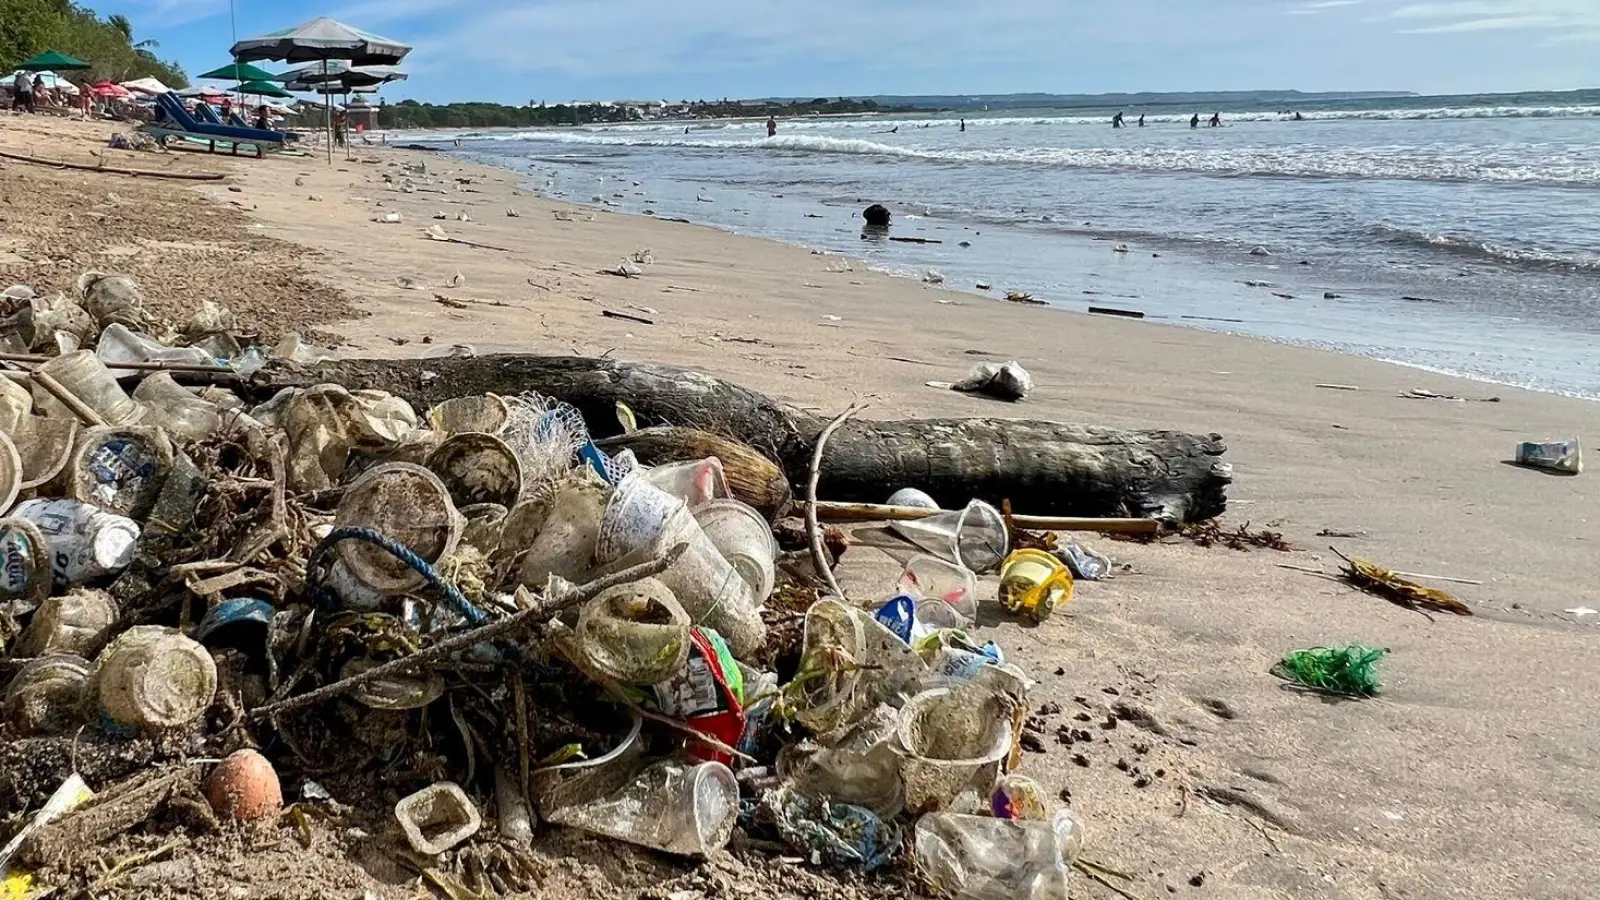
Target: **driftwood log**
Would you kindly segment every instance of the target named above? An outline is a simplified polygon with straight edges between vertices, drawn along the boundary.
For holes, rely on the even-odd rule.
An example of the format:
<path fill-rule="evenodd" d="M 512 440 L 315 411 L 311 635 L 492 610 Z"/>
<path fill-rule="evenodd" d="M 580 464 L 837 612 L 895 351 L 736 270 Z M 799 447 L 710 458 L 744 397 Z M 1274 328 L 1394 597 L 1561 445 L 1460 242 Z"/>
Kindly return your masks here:
<path fill-rule="evenodd" d="M 959 507 L 974 498 L 996 503 L 1009 498 L 1018 513 L 1074 516 L 1151 517 L 1173 522 L 1200 521 L 1223 513 L 1231 476 L 1221 435 L 1154 430 L 1131 430 L 1009 419 L 939 419 L 876 421 L 850 420 L 831 437 L 819 493 L 828 500 L 882 502 L 895 488 L 920 487 L 945 507 Z M 615 406 L 620 400 L 633 410 L 640 426 L 677 425 L 701 429 L 748 443 L 773 457 L 794 484 L 806 482 L 811 452 L 827 420 L 746 388 L 701 373 L 664 366 L 579 357 L 496 355 L 483 357 L 410 360 L 349 360 L 327 363 L 309 371 L 273 370 L 268 379 L 275 387 L 331 381 L 353 388 L 382 389 L 405 398 L 420 409 L 452 397 L 488 392 L 509 396 L 531 390 L 565 401 L 581 411 L 597 439 L 620 433 Z"/>

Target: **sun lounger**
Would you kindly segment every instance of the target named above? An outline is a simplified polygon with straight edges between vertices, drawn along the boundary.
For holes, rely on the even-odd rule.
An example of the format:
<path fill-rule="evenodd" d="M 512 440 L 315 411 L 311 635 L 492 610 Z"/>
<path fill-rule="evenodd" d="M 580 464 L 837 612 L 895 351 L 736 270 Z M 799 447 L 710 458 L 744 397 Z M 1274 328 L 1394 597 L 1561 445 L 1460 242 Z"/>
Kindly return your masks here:
<path fill-rule="evenodd" d="M 178 99 L 168 94 L 157 96 L 157 119 L 139 129 L 162 141 L 172 137 L 203 141 L 215 152 L 219 144 L 228 147 L 236 155 L 240 146 L 253 146 L 259 158 L 267 149 L 281 149 L 288 139 L 281 132 L 222 124 L 202 121 L 189 113 Z M 202 110 L 209 110 L 213 118 L 217 114 L 206 105 L 201 103 Z"/>

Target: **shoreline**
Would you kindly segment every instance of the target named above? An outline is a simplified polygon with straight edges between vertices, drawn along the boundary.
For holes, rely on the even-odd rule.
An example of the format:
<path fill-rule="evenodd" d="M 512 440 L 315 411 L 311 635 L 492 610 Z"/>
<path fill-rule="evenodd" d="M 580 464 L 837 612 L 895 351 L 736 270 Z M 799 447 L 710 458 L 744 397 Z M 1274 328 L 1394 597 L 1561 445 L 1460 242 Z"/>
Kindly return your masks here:
<path fill-rule="evenodd" d="M 1592 811 L 1600 808 L 1596 715 L 1582 686 L 1597 664 L 1595 617 L 1567 613 L 1600 593 L 1596 474 L 1561 479 L 1506 465 L 1516 441 L 1596 433 L 1600 411 L 1592 402 L 1507 387 L 1496 404 L 1400 399 L 1409 387 L 1474 396 L 1479 384 L 1376 361 L 1216 332 L 989 302 L 868 270 L 829 271 L 838 258 L 763 239 L 542 200 L 524 190 L 516 173 L 422 152 L 357 147 L 355 160 L 115 156 L 227 172 L 225 185 L 138 190 L 150 221 L 229 209 L 255 238 L 291 251 L 266 261 L 314 288 L 284 297 L 279 322 L 292 326 L 303 297 L 348 298 L 363 315 L 338 322 L 342 355 L 421 356 L 472 343 L 478 350 L 614 357 L 695 368 L 829 415 L 870 394 L 866 418 L 981 416 L 1223 433 L 1235 471 L 1227 523 L 1282 531 L 1296 552 L 1240 552 L 1179 542 L 1144 545 L 1085 538 L 1126 567 L 1111 581 L 1078 584 L 1075 599 L 1036 629 L 1006 622 L 985 631 L 1037 680 L 1030 703 L 1065 710 L 1044 718 L 1043 753 L 1026 753 L 1021 771 L 1070 804 L 1088 825 L 1088 857 L 1134 875 L 1137 896 L 1374 900 L 1527 896 L 1587 900 L 1600 873 Z M 876 887 L 751 852 L 690 865 L 547 829 L 535 849 L 556 852 L 543 895 L 622 900 L 731 880 L 713 891 L 770 900 L 823 896 L 860 900 Z M 1290 648 L 1358 642 L 1387 648 L 1380 699 L 1338 704 L 1286 689 L 1266 672 Z M 1282 564 L 1334 571 L 1329 545 L 1395 569 L 1481 580 L 1482 586 L 1449 586 L 1477 615 L 1434 620 Z M 86 217 L 109 192 L 134 197 L 137 180 L 0 167 L 0 184 Z M 172 309 L 229 299 L 254 250 L 239 235 L 196 231 L 190 240 L 223 263 L 216 281 L 160 283 Z M 976 361 L 1019 359 L 1035 376 L 1036 393 L 1014 406 L 925 385 L 961 377 Z M 859 535 L 838 571 L 846 590 L 866 599 L 889 591 L 907 553 Z M 10 247 L 12 276 L 75 278 L 36 262 L 51 239 L 43 229 Z M 132 260 L 154 272 L 174 238 L 127 256 L 91 247 L 80 260 L 110 268 Z M 315 858 L 353 882 L 371 881 L 351 851 Z M 646 247 L 655 259 L 634 279 L 598 273 Z M 428 240 L 430 226 L 497 250 Z M 1074 896 L 1110 900 L 1111 894 L 1075 877 Z M 373 896 L 404 898 L 406 873 Z M 407 165 L 433 173 L 401 192 Z M 602 310 L 626 311 L 654 325 L 604 318 Z M 275 875 L 317 884 L 285 862 Z M 1089 733 L 1064 747 L 1057 726 Z M 1317 389 L 1317 383 L 1356 384 L 1358 392 Z M 399 225 L 372 221 L 396 211 Z"/>

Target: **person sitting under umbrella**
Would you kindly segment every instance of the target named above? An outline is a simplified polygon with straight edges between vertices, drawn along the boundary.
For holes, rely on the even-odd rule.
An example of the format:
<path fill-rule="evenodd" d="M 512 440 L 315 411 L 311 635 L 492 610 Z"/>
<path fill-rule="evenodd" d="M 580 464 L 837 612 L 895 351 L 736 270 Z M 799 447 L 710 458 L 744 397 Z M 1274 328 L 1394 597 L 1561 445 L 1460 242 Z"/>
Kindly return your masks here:
<path fill-rule="evenodd" d="M 256 118 L 255 127 L 262 130 L 270 130 L 270 117 L 267 105 L 263 102 L 258 109 L 258 113 Z"/>

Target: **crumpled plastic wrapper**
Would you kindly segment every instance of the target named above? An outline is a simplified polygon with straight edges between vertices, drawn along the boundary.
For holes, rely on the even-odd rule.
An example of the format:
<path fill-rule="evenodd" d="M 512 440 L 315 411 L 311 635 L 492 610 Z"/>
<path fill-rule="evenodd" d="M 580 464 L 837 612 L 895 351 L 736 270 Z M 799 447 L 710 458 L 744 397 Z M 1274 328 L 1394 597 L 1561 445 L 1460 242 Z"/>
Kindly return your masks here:
<path fill-rule="evenodd" d="M 127 275 L 105 273 L 91 270 L 80 276 L 76 284 L 77 291 L 83 299 L 83 307 L 102 329 L 113 323 L 137 329 L 147 324 L 148 318 L 145 309 L 145 299 L 135 280 Z"/>
<path fill-rule="evenodd" d="M 950 386 L 952 390 L 980 394 L 1011 402 L 1024 399 L 1034 388 L 1032 376 L 1015 360 L 1001 364 L 993 363 L 981 363 L 975 366 L 967 376 Z"/>

